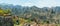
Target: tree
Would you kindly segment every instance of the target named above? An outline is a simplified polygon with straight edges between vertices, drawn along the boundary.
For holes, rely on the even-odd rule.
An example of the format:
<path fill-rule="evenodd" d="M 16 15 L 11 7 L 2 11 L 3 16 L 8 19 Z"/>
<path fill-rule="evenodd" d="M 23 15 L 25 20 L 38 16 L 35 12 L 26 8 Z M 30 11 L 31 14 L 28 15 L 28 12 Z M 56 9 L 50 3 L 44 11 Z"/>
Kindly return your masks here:
<path fill-rule="evenodd" d="M 0 8 L 0 15 L 3 15 L 4 14 L 4 10 Z"/>
<path fill-rule="evenodd" d="M 0 15 L 8 14 L 11 13 L 11 10 L 9 9 L 4 10 L 0 8 Z"/>
<path fill-rule="evenodd" d="M 7 10 L 4 10 L 5 15 L 6 14 L 11 13 L 11 10 L 9 9 L 5 9 Z"/>

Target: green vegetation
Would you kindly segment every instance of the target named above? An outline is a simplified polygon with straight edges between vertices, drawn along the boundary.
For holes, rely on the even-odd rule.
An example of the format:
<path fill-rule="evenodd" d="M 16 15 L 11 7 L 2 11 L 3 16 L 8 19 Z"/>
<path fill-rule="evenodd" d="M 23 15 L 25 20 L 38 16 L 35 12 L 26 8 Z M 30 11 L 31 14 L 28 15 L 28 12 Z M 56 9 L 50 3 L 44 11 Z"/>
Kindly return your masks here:
<path fill-rule="evenodd" d="M 32 6 L 32 7 L 23 7 L 21 10 L 20 7 L 19 8 L 14 7 L 13 9 L 12 8 L 10 9 L 10 8 L 7 8 L 7 9 L 2 9 L 2 8 L 0 8 L 0 26 L 2 26 L 2 24 L 4 25 L 5 23 L 7 26 L 9 26 L 11 25 L 14 26 L 14 25 L 17 25 L 18 26 L 18 25 L 21 26 L 25 24 L 31 25 L 30 24 L 48 24 L 49 25 L 49 24 L 55 24 L 60 26 L 59 24 L 60 24 L 60 15 L 59 12 L 57 11 L 57 9 L 54 10 L 54 9 L 51 8 L 51 9 L 48 9 L 48 8 L 39 8 L 35 6 Z M 60 8 L 57 8 L 60 9 Z M 56 11 L 55 10 L 56 10 Z M 57 11 L 57 12 L 56 11 Z"/>

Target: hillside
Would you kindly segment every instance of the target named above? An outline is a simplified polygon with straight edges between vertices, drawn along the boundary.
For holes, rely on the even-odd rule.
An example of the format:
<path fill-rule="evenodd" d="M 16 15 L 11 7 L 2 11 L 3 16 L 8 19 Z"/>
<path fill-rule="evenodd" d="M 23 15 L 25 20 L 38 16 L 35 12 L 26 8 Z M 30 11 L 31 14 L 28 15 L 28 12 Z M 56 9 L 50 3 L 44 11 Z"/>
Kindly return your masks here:
<path fill-rule="evenodd" d="M 16 5 L 15 6 L 11 4 L 8 5 L 2 5 L 0 4 L 0 8 L 1 8 L 0 11 L 1 13 L 0 14 L 2 14 L 3 13 L 4 14 L 5 13 L 5 14 L 8 14 L 9 13 L 11 16 L 15 16 L 15 15 L 18 16 L 18 18 L 22 18 L 26 20 L 33 21 L 37 23 L 40 23 L 40 22 L 46 22 L 49 21 L 49 23 L 55 23 L 57 24 L 60 23 L 60 6 L 52 7 L 50 9 L 49 7 L 43 7 L 44 8 L 36 7 L 36 6 L 31 6 L 31 7 L 28 7 L 28 6 L 20 6 L 20 5 Z M 4 12 L 1 12 L 1 11 L 4 11 Z M 8 9 L 6 10 L 6 9 Z M 1 9 L 2 9 L 2 10 Z M 10 11 L 9 11 L 10 10 Z"/>

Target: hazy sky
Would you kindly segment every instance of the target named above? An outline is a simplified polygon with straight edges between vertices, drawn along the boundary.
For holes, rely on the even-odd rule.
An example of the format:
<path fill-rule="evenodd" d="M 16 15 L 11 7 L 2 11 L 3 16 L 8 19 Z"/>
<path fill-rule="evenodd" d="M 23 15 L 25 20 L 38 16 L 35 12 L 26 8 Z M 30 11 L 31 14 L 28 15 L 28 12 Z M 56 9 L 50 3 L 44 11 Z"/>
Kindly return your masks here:
<path fill-rule="evenodd" d="M 60 0 L 0 0 L 0 4 L 3 3 L 16 5 L 28 6 L 33 6 L 34 5 L 38 7 L 47 7 L 56 6 L 60 6 Z"/>

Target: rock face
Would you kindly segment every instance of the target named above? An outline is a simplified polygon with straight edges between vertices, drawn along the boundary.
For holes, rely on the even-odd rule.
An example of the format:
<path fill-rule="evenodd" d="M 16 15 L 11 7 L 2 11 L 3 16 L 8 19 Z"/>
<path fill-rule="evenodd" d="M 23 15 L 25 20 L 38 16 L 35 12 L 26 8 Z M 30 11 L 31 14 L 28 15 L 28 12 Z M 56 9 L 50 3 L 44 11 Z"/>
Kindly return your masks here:
<path fill-rule="evenodd" d="M 0 16 L 0 26 L 14 26 L 14 24 L 12 20 L 13 19 L 8 17 L 8 19 L 6 16 L 6 18 L 2 16 Z"/>
<path fill-rule="evenodd" d="M 26 23 L 22 26 L 30 26 L 30 24 L 28 23 Z"/>

